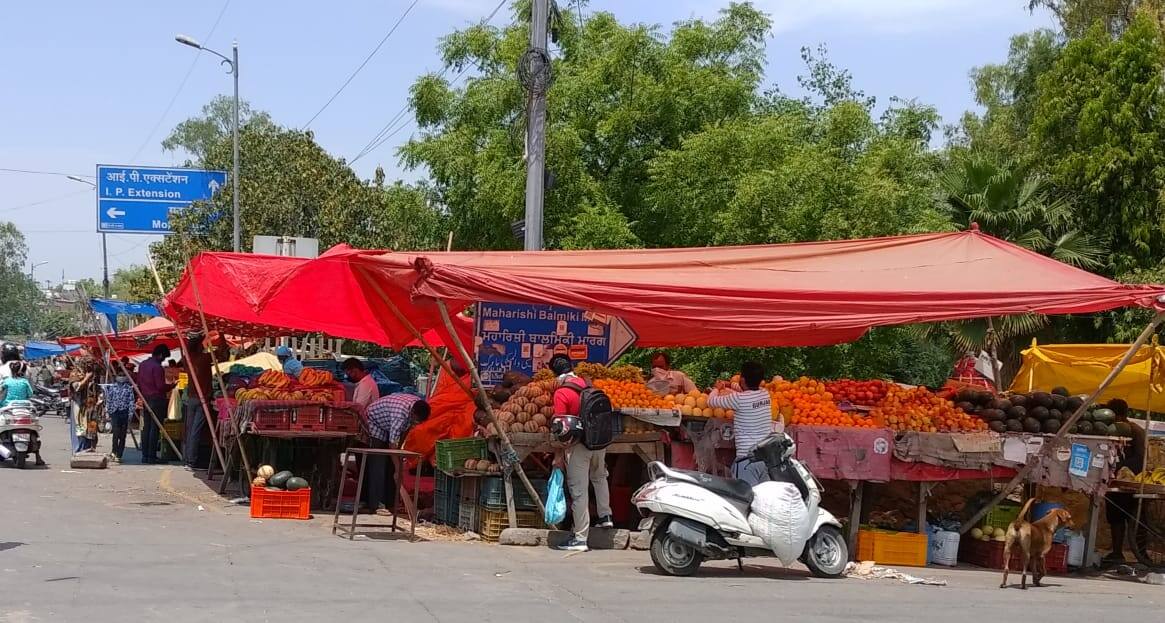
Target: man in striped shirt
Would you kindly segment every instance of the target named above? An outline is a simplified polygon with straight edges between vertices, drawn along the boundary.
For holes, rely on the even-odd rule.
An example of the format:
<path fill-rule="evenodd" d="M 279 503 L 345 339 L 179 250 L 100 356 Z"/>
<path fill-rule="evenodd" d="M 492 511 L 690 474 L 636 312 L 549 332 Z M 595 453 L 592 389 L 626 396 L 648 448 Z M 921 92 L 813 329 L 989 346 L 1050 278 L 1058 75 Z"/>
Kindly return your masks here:
<path fill-rule="evenodd" d="M 736 450 L 736 460 L 733 464 L 733 475 L 754 485 L 768 480 L 767 470 L 762 462 L 754 462 L 748 457 L 752 449 L 782 425 L 779 421 L 774 423 L 772 416 L 770 394 L 760 386 L 766 372 L 760 364 L 752 361 L 743 363 L 741 370 L 741 389 L 733 388 L 725 381 L 718 381 L 708 399 L 708 406 L 734 410 L 733 425 Z"/>
<path fill-rule="evenodd" d="M 374 400 L 366 410 L 366 420 L 371 448 L 399 448 L 408 431 L 414 424 L 425 421 L 431 412 L 428 402 L 413 394 L 400 392 Z M 368 486 L 365 494 L 370 510 L 374 512 L 395 510 L 396 497 L 395 465 L 388 456 L 368 456 L 366 477 Z"/>

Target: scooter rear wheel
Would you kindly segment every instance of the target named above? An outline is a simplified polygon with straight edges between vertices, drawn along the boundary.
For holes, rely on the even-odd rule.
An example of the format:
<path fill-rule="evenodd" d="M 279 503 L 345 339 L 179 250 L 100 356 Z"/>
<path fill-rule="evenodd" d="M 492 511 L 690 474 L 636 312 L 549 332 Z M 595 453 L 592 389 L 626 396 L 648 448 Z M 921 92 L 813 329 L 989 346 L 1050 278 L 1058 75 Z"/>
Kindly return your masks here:
<path fill-rule="evenodd" d="M 652 560 L 657 569 L 668 575 L 677 576 L 691 576 L 697 571 L 703 560 L 704 556 L 693 547 L 680 541 L 668 533 L 666 526 L 661 526 L 653 536 L 650 551 Z"/>

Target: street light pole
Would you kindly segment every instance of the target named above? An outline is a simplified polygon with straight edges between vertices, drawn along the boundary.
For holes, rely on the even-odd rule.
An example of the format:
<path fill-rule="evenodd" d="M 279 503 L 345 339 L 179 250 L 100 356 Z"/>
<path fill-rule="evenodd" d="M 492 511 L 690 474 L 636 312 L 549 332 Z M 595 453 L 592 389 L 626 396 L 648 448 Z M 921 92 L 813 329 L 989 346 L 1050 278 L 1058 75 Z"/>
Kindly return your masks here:
<path fill-rule="evenodd" d="M 103 267 L 103 296 L 108 299 L 110 296 L 110 285 L 108 269 L 107 241 L 105 232 L 101 232 L 102 265 Z M 77 182 L 90 185 L 95 191 L 97 187 L 96 183 L 74 175 L 66 175 L 67 179 Z"/>
<path fill-rule="evenodd" d="M 180 34 L 175 37 L 176 42 L 213 54 L 221 59 L 221 64 L 226 65 L 233 77 L 233 114 L 232 131 L 233 153 L 232 182 L 233 224 L 233 252 L 241 252 L 241 239 L 239 197 L 239 108 L 240 104 L 239 95 L 238 48 L 237 40 L 232 43 L 232 58 L 205 47 L 194 38 Z"/>

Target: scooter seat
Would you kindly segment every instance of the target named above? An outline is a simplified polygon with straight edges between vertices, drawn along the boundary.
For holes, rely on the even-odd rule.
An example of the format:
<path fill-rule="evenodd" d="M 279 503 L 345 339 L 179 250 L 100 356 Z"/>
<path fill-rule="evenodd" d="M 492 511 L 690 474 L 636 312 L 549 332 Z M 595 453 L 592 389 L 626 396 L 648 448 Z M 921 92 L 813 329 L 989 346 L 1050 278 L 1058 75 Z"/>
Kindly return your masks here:
<path fill-rule="evenodd" d="M 723 496 L 746 503 L 750 505 L 754 497 L 752 487 L 746 480 L 725 478 L 690 470 L 672 470 L 684 474 L 694 479 L 698 485 L 708 490 Z"/>

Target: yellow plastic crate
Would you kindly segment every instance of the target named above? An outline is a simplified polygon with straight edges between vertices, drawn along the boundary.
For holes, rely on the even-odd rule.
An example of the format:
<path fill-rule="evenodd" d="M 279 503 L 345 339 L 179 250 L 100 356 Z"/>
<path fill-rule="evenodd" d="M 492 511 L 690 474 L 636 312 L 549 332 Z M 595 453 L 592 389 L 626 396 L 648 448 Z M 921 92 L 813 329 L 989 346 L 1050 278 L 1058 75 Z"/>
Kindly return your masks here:
<path fill-rule="evenodd" d="M 862 528 L 858 532 L 857 561 L 871 560 L 881 565 L 918 566 L 926 566 L 928 540 L 926 535 L 909 532 L 897 532 Z"/>
<path fill-rule="evenodd" d="M 508 510 L 495 511 L 484 507 L 480 507 L 480 535 L 485 542 L 498 542 L 502 530 L 509 527 Z M 516 511 L 517 520 L 519 528 L 543 528 L 542 518 L 537 511 Z"/>

